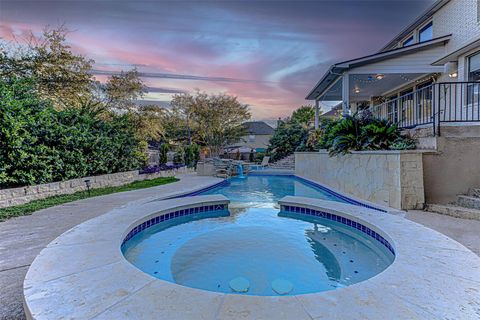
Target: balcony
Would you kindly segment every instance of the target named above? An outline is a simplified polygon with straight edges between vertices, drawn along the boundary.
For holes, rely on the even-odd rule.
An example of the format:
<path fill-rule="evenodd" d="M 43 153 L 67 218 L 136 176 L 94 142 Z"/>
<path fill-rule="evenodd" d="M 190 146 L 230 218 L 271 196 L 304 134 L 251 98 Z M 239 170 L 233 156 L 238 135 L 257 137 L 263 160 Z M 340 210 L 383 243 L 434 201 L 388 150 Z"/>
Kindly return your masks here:
<path fill-rule="evenodd" d="M 397 98 L 388 100 L 382 103 L 369 108 L 368 110 L 376 117 L 390 121 L 397 124 L 401 128 L 414 128 L 420 126 L 432 126 L 434 135 L 440 135 L 440 128 L 443 123 L 459 123 L 480 122 L 480 82 L 442 82 L 432 84 L 403 95 Z"/>

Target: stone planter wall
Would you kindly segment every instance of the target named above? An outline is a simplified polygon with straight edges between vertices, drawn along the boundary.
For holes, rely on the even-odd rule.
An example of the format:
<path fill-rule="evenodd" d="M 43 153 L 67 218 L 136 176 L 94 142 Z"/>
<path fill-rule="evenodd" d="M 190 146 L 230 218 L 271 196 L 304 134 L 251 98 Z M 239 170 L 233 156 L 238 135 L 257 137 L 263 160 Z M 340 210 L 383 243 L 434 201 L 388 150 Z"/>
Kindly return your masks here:
<path fill-rule="evenodd" d="M 425 203 L 423 176 L 422 152 L 414 151 L 361 151 L 342 156 L 330 157 L 326 151 L 318 152 L 295 152 L 295 174 L 317 181 L 340 191 L 368 201 L 399 209 L 422 209 Z"/>
<path fill-rule="evenodd" d="M 0 189 L 0 208 L 23 204 L 34 200 L 43 199 L 51 196 L 76 193 L 75 192 L 87 190 L 85 180 L 90 180 L 91 185 L 91 189 L 124 185 L 135 181 L 152 179 L 160 177 L 174 176 L 182 173 L 193 172 L 193 169 L 185 168 L 174 169 L 176 170 L 163 171 L 151 174 L 139 174 L 138 170 L 124 172 L 79 178 L 70 180 L 38 185 L 6 189 Z"/>

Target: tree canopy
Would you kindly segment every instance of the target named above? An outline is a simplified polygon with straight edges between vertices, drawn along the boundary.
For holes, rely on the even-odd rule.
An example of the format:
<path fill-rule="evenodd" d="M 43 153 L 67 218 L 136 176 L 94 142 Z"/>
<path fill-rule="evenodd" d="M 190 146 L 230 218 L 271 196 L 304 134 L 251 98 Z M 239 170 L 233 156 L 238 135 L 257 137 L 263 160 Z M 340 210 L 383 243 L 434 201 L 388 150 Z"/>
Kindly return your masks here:
<path fill-rule="evenodd" d="M 236 97 L 223 94 L 208 94 L 201 92 L 197 92 L 193 94 L 186 93 L 174 95 L 171 104 L 175 121 L 179 126 L 184 137 L 201 145 L 208 147 L 212 155 L 216 156 L 219 155 L 223 148 L 230 144 L 238 141 L 245 133 L 242 124 L 251 117 L 248 105 L 240 103 Z"/>

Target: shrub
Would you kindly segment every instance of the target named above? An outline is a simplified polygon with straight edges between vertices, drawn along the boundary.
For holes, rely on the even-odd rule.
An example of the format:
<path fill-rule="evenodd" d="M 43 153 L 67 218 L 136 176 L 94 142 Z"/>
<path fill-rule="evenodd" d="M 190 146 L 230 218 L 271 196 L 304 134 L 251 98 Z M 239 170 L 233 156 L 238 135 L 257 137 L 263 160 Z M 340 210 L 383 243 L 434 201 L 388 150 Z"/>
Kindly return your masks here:
<path fill-rule="evenodd" d="M 368 116 L 355 114 L 355 115 L 345 117 L 325 126 L 322 131 L 319 146 L 328 149 L 331 155 L 345 154 L 351 151 L 360 150 L 388 150 L 415 149 L 415 140 L 401 134 L 396 125 L 386 120 L 379 119 Z"/>
<path fill-rule="evenodd" d="M 307 126 L 296 121 L 287 120 L 282 122 L 281 122 L 275 130 L 273 135 L 269 142 L 269 146 L 267 151 L 271 156 L 271 161 L 276 161 L 289 155 L 295 152 L 299 146 L 307 140 L 309 130 Z"/>
<path fill-rule="evenodd" d="M 9 80 L 0 79 L 0 118 L 2 122 L 0 129 L 0 187 L 9 187 L 38 184 L 64 180 L 85 176 L 132 170 L 143 166 L 146 160 L 145 151 L 146 145 L 135 138 L 134 129 L 127 115 L 110 114 L 106 117 L 99 117 L 100 110 L 89 107 L 66 108 L 60 111 L 54 110 L 49 103 L 39 98 L 31 79 L 20 79 L 13 78 Z"/>
<path fill-rule="evenodd" d="M 173 162 L 176 165 L 181 165 L 185 163 L 184 158 L 184 153 L 183 148 L 179 147 L 176 151 L 174 155 Z"/>
<path fill-rule="evenodd" d="M 187 145 L 184 149 L 185 164 L 189 167 L 196 167 L 198 160 L 199 162 L 200 154 L 200 147 L 196 144 L 194 143 L 190 145 Z"/>
<path fill-rule="evenodd" d="M 162 164 L 166 164 L 168 161 L 168 152 L 170 149 L 169 145 L 165 143 L 164 143 L 160 146 L 159 151 L 159 162 L 162 166 Z"/>

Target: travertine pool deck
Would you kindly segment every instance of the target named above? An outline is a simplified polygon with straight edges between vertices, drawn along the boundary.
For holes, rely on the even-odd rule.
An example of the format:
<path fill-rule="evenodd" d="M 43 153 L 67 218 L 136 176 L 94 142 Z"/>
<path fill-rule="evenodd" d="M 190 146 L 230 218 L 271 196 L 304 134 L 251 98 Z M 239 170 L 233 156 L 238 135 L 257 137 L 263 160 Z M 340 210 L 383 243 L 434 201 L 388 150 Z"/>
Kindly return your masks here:
<path fill-rule="evenodd" d="M 18 320 L 25 319 L 23 307 L 23 281 L 29 266 L 42 249 L 62 233 L 83 222 L 103 214 L 111 210 L 133 202 L 143 203 L 158 198 L 165 198 L 176 194 L 192 192 L 222 181 L 213 177 L 198 176 L 194 174 L 178 175 L 181 180 L 177 182 L 165 185 L 85 199 L 41 210 L 31 215 L 14 218 L 4 222 L 0 222 L 0 320 Z"/>
<path fill-rule="evenodd" d="M 197 204 L 221 203 L 227 200 L 221 195 L 213 195 L 168 200 L 135 202 L 88 221 L 66 232 L 49 244 L 40 254 L 31 266 L 24 282 L 25 301 L 34 319 L 58 319 L 62 318 L 93 319 L 311 319 L 478 319 L 480 315 L 480 258 L 462 245 L 444 235 L 398 216 L 342 203 L 297 197 L 286 197 L 279 203 L 320 210 L 344 216 L 366 225 L 388 239 L 395 249 L 396 259 L 385 271 L 370 279 L 341 289 L 311 294 L 279 297 L 226 294 L 188 288 L 154 278 L 134 267 L 121 255 L 120 246 L 126 234 L 139 223 L 156 215 Z"/>

